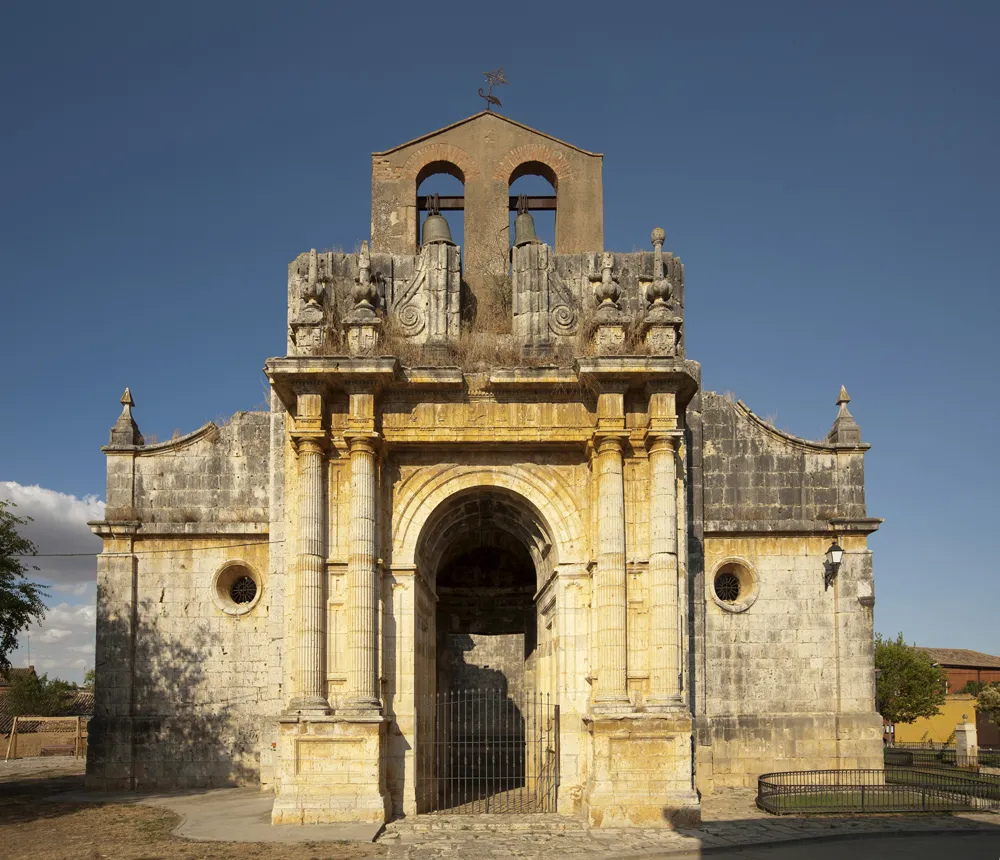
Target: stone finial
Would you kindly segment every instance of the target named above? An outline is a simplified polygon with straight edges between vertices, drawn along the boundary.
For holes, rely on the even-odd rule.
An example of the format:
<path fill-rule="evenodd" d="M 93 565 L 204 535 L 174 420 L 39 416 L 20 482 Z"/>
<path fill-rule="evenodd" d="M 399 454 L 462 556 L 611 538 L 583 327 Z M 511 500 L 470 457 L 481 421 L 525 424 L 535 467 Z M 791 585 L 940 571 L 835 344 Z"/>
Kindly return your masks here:
<path fill-rule="evenodd" d="M 835 444 L 856 444 L 861 442 L 861 435 L 859 426 L 847 408 L 847 404 L 850 400 L 846 387 L 842 385 L 837 398 L 838 413 L 828 437 L 828 442 Z"/>
<path fill-rule="evenodd" d="M 348 348 L 351 355 L 371 355 L 376 349 L 380 338 L 381 322 L 375 310 L 378 299 L 378 293 L 371 274 L 371 263 L 368 242 L 363 240 L 358 257 L 358 275 L 350 296 L 355 303 L 353 308 L 347 316 L 344 323 L 347 333 Z"/>
<path fill-rule="evenodd" d="M 363 316 L 367 318 L 374 316 L 376 303 L 378 298 L 376 289 L 371 277 L 371 266 L 368 242 L 363 240 L 359 253 L 358 275 L 351 293 L 355 306 L 350 315 L 356 317 Z"/>
<path fill-rule="evenodd" d="M 308 322 L 317 323 L 322 320 L 322 311 L 320 304 L 323 290 L 323 286 L 319 283 L 318 270 L 318 256 L 315 248 L 310 250 L 307 282 L 302 292 L 302 296 L 307 305 L 305 313 Z M 319 316 L 315 317 L 318 311 Z"/>
<path fill-rule="evenodd" d="M 654 249 L 653 268 L 653 279 L 654 283 L 663 279 L 663 271 L 662 248 L 665 238 L 665 231 L 659 227 L 655 227 L 650 234 L 650 239 Z"/>
<path fill-rule="evenodd" d="M 318 255 L 316 249 L 314 248 L 310 250 L 308 274 L 308 283 L 316 283 L 318 280 Z"/>
<path fill-rule="evenodd" d="M 644 341 L 654 354 L 672 357 L 677 355 L 679 331 L 678 323 L 668 305 L 673 292 L 673 285 L 664 272 L 662 247 L 665 239 L 665 231 L 657 226 L 651 233 L 650 238 L 654 248 L 653 259 L 653 281 L 645 288 L 645 296 L 650 305 L 642 324 Z"/>
<path fill-rule="evenodd" d="M 603 252 L 601 262 L 601 279 L 595 288 L 595 296 L 599 306 L 598 314 L 604 311 L 606 316 L 609 311 L 617 312 L 619 309 L 617 303 L 620 293 L 620 286 L 612 277 L 612 272 L 614 261 L 612 252 Z"/>
<path fill-rule="evenodd" d="M 110 446 L 115 447 L 144 445 L 144 440 L 134 419 L 131 411 L 134 406 L 134 400 L 127 386 L 120 400 L 123 410 L 114 426 L 112 427 L 110 435 Z"/>
<path fill-rule="evenodd" d="M 601 259 L 601 276 L 595 286 L 594 293 L 598 306 L 595 317 L 594 346 L 598 354 L 616 354 L 621 352 L 625 343 L 625 330 L 618 302 L 621 292 L 619 284 L 612 277 L 614 258 L 611 252 L 603 252 Z"/>

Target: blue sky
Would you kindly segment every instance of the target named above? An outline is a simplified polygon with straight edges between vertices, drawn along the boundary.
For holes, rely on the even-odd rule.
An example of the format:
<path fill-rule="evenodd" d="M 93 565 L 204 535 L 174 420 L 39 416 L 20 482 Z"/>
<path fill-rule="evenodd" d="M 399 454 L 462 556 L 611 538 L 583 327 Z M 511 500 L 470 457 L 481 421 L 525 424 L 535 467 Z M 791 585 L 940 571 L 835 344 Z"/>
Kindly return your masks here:
<path fill-rule="evenodd" d="M 483 71 L 504 64 L 510 85 L 499 90 L 505 115 L 604 155 L 605 241 L 610 250 L 647 249 L 650 228 L 659 224 L 686 265 L 688 355 L 702 362 L 706 388 L 732 392 L 781 428 L 809 438 L 823 437 L 833 420 L 837 388 L 845 383 L 870 451 L 867 464 L 869 513 L 887 520 L 874 538 L 878 630 L 925 644 L 1000 652 L 1000 633 L 992 607 L 997 460 L 991 445 L 998 414 L 995 348 L 1000 134 L 1000 4 L 993 2 L 791 2 L 435 4 L 233 3 L 18 3 L 0 9 L 0 87 L 5 121 L 0 140 L 0 330 L 8 371 L 0 438 L 0 480 L 74 496 L 82 512 L 104 496 L 103 445 L 129 384 L 141 429 L 162 439 L 265 401 L 263 361 L 284 350 L 286 262 L 309 247 L 353 249 L 369 233 L 370 154 L 479 111 Z M 86 605 L 93 593 L 64 593 L 70 607 Z"/>

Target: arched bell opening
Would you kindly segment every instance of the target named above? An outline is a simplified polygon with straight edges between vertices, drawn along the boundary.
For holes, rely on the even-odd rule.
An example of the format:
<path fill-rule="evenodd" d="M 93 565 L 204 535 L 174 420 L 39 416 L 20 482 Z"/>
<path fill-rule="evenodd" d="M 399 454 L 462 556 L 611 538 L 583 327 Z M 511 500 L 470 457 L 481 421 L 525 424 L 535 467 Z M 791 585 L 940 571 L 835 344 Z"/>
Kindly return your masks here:
<path fill-rule="evenodd" d="M 522 196 L 526 198 L 527 208 L 534 234 L 538 241 L 555 248 L 557 227 L 558 178 L 555 173 L 549 166 L 536 160 L 523 163 L 513 170 L 508 181 L 509 195 L 512 200 Z M 510 237 L 512 246 L 518 242 L 517 217 L 519 213 L 516 207 L 512 204 L 510 214 Z M 521 232 L 523 238 L 523 226 Z"/>
<path fill-rule="evenodd" d="M 435 161 L 425 165 L 416 175 L 417 227 L 416 246 L 421 247 L 425 240 L 425 226 L 429 217 L 433 215 L 440 215 L 448 225 L 452 242 L 464 247 L 464 189 L 465 177 L 463 171 L 453 163 L 446 161 Z M 434 236 L 441 235 L 434 229 Z"/>

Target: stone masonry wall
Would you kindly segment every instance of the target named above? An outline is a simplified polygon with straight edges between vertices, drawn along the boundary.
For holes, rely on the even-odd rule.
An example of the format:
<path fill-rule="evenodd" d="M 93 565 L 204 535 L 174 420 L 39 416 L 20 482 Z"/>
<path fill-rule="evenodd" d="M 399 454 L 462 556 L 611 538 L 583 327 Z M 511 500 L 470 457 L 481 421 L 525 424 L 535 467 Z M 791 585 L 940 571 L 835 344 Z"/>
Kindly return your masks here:
<path fill-rule="evenodd" d="M 806 525 L 826 525 L 831 517 L 865 517 L 863 450 L 808 442 L 772 428 L 743 406 L 713 392 L 703 392 L 704 517 L 707 531 L 712 531 L 716 524 L 754 524 L 758 530 L 780 531 L 793 523 L 800 529 Z"/>
<path fill-rule="evenodd" d="M 269 569 L 268 522 L 270 416 L 266 413 L 239 413 L 223 428 L 212 425 L 169 443 L 108 450 L 117 481 L 131 462 L 131 522 L 102 524 L 107 555 L 99 556 L 95 719 L 91 722 L 88 786 L 115 789 L 157 789 L 259 783 L 261 750 L 280 705 L 281 638 L 273 636 L 274 614 L 280 624 L 283 578 Z M 258 582 L 258 596 L 247 611 L 226 599 L 227 591 L 217 585 L 217 575 L 237 564 L 246 567 Z M 109 486 L 109 501 L 121 512 L 129 507 Z M 111 540 L 108 535 L 123 531 L 132 538 Z"/>
<path fill-rule="evenodd" d="M 705 629 L 704 665 L 696 724 L 697 783 L 702 791 L 729 786 L 752 786 L 760 772 L 820 768 L 881 766 L 880 720 L 874 712 L 872 564 L 863 528 L 853 533 L 843 524 L 836 538 L 846 551 L 839 574 L 828 586 L 824 580 L 824 557 L 838 522 L 865 522 L 862 445 L 838 446 L 804 441 L 772 429 L 740 404 L 708 391 L 702 394 L 704 491 L 704 576 L 694 602 Z M 742 578 L 739 600 L 729 603 L 715 594 L 715 577 L 724 570 L 740 570 Z"/>

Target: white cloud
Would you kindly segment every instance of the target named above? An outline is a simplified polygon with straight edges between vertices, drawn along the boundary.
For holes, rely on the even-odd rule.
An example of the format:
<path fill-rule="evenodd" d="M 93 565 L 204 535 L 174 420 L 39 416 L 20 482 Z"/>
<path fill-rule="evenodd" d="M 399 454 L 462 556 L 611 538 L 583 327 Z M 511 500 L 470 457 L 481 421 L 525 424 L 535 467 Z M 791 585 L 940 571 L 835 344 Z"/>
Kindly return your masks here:
<path fill-rule="evenodd" d="M 78 557 L 24 559 L 26 563 L 36 565 L 40 569 L 29 571 L 29 578 L 50 585 L 50 605 L 41 624 L 36 624 L 20 636 L 20 646 L 10 657 L 13 666 L 35 665 L 39 672 L 82 683 L 84 671 L 93 666 L 96 611 L 96 555 L 101 549 L 101 542 L 86 525 L 87 521 L 104 519 L 104 503 L 95 496 L 81 498 L 36 486 L 26 486 L 13 482 L 0 482 L 0 498 L 9 499 L 17 505 L 13 512 L 20 517 L 30 516 L 34 520 L 19 528 L 22 535 L 35 543 L 40 554 L 59 553 L 81 553 Z"/>
<path fill-rule="evenodd" d="M 73 584 L 64 584 L 56 583 L 51 586 L 52 590 L 59 593 L 63 593 L 78 597 L 83 597 L 94 587 L 95 583 L 85 582 Z"/>
<path fill-rule="evenodd" d="M 9 499 L 17 505 L 13 512 L 20 517 L 30 516 L 33 520 L 19 529 L 19 533 L 34 542 L 40 555 L 56 553 L 82 553 L 83 557 L 25 559 L 26 564 L 38 566 L 39 571 L 31 571 L 31 578 L 50 582 L 56 587 L 65 586 L 76 587 L 96 580 L 96 555 L 101 549 L 101 542 L 87 526 L 87 521 L 103 519 L 105 504 L 95 496 L 78 497 L 37 486 L 26 486 L 13 482 L 0 482 L 0 498 Z"/>
<path fill-rule="evenodd" d="M 85 670 L 94 666 L 96 605 L 92 603 L 79 604 L 61 603 L 48 608 L 43 623 L 32 625 L 27 632 L 20 635 L 20 646 L 10 657 L 12 665 L 19 666 L 34 665 L 38 671 L 78 683 L 82 682 Z"/>

